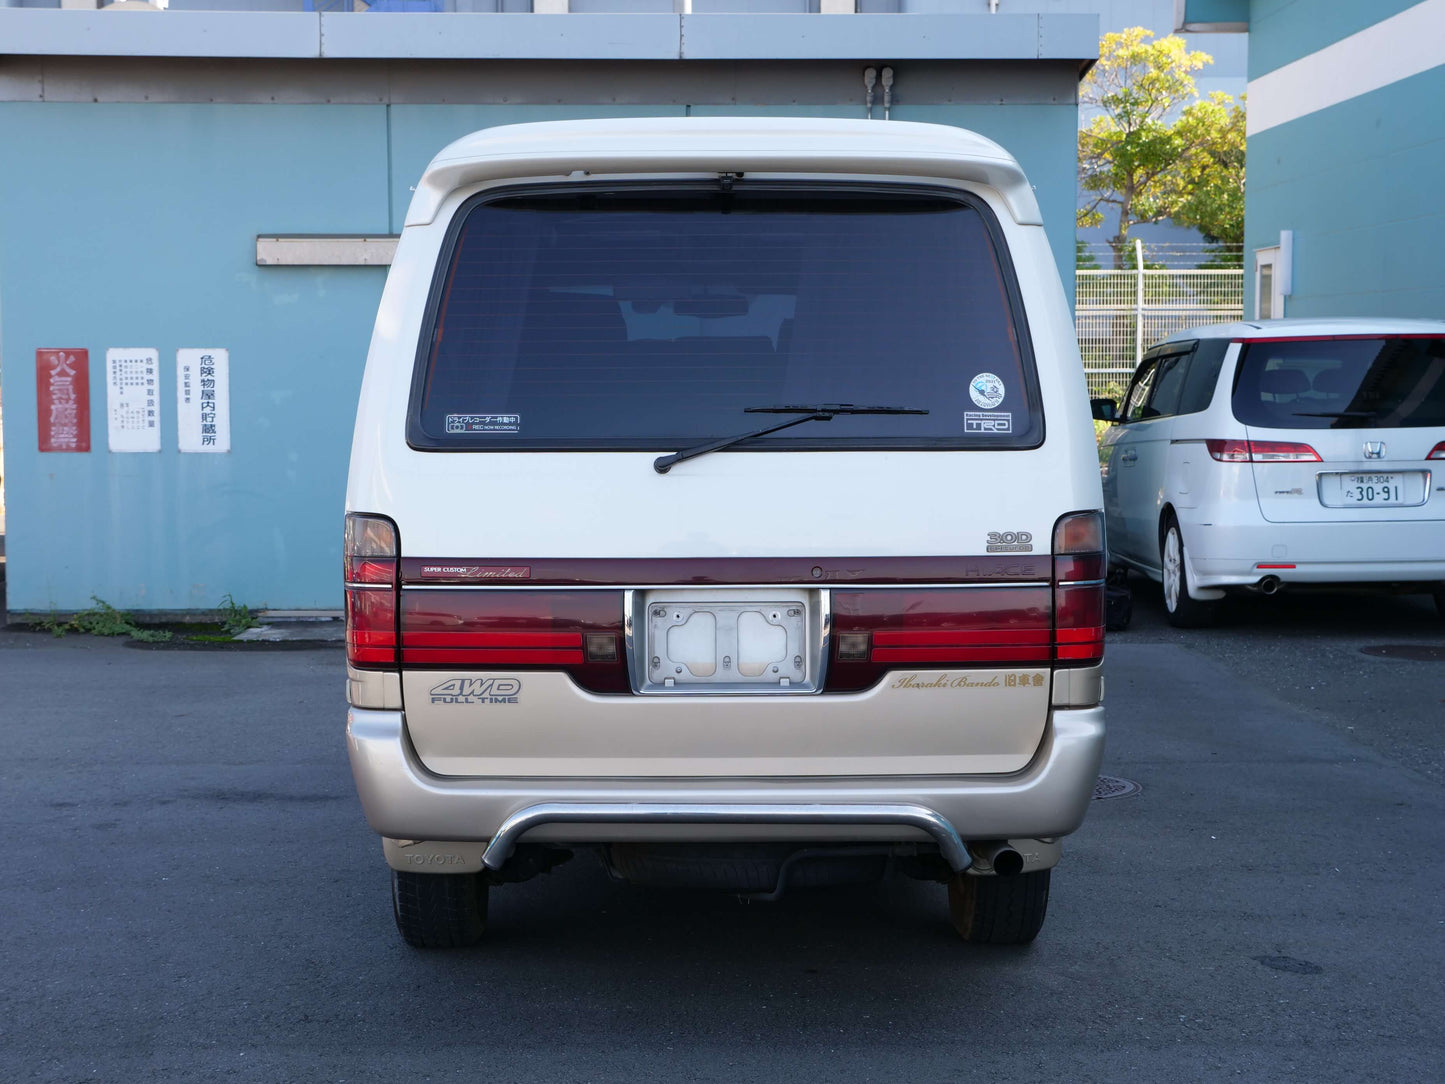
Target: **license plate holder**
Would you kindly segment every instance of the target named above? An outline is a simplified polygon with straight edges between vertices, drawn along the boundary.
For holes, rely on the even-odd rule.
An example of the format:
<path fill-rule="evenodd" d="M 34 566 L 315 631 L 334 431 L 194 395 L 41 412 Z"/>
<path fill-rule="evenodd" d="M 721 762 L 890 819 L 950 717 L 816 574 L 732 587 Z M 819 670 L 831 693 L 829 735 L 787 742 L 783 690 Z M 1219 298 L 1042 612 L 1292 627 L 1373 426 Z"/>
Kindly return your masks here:
<path fill-rule="evenodd" d="M 782 588 L 743 592 L 670 590 L 637 592 L 632 625 L 638 634 L 633 667 L 640 692 L 809 692 L 817 690 L 821 658 L 818 645 L 821 620 L 819 592 Z"/>

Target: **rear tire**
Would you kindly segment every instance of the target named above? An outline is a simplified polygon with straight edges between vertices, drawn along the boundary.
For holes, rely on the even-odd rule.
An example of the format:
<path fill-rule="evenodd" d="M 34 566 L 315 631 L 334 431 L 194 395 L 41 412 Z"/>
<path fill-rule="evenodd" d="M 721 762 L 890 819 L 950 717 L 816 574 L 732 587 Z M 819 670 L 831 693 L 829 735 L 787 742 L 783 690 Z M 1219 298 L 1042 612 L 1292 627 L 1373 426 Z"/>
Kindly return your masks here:
<path fill-rule="evenodd" d="M 488 901 L 488 886 L 482 874 L 444 874 L 418 873 L 392 870 L 394 918 L 399 932 L 408 945 L 418 948 L 457 948 L 476 944 L 485 930 Z"/>
<path fill-rule="evenodd" d="M 1198 600 L 1191 595 L 1182 533 L 1176 519 L 1171 515 L 1166 521 L 1161 540 L 1161 568 L 1162 590 L 1167 619 L 1172 626 L 1180 628 L 1198 628 L 1212 623 L 1216 615 L 1217 602 Z"/>
<path fill-rule="evenodd" d="M 1051 870 L 1024 873 L 1013 877 L 976 876 L 965 873 L 954 875 L 948 889 L 952 924 L 964 941 L 977 944 L 1014 945 L 1030 943 L 1037 936 L 1046 917 Z"/>

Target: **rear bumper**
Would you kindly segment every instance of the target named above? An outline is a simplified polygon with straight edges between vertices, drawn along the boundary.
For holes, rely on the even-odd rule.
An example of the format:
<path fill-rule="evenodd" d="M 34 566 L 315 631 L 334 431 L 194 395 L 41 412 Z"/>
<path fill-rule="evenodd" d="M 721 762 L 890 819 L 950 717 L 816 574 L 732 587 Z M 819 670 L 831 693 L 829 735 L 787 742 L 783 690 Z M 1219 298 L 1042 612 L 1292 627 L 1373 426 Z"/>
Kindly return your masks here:
<path fill-rule="evenodd" d="M 1398 521 L 1371 523 L 1276 523 L 1261 521 L 1244 524 L 1182 524 L 1193 585 L 1205 588 L 1252 585 L 1273 574 L 1286 584 L 1445 582 L 1445 550 L 1440 542 L 1445 528 L 1441 521 Z M 1261 568 L 1260 565 L 1293 565 L 1293 568 Z"/>
<path fill-rule="evenodd" d="M 439 776 L 427 771 L 408 740 L 402 711 L 350 709 L 346 734 L 350 759 L 363 810 L 372 829 L 384 837 L 415 840 L 488 841 L 519 812 L 527 823 L 508 840 L 568 842 L 656 840 L 944 840 L 935 818 L 965 840 L 1059 837 L 1075 831 L 1084 818 L 1104 749 L 1103 707 L 1053 711 L 1037 754 L 1023 771 L 994 776 L 926 776 L 766 779 L 489 779 Z M 705 819 L 637 817 L 634 821 L 616 811 L 631 804 L 637 807 L 738 806 L 752 809 L 734 822 L 714 810 Z M 530 818 L 522 811 L 541 805 L 613 811 L 596 817 Z M 837 816 L 806 814 L 807 807 L 837 807 Z M 865 807 L 894 807 L 873 823 Z M 758 812 L 760 808 L 786 806 L 774 821 Z"/>

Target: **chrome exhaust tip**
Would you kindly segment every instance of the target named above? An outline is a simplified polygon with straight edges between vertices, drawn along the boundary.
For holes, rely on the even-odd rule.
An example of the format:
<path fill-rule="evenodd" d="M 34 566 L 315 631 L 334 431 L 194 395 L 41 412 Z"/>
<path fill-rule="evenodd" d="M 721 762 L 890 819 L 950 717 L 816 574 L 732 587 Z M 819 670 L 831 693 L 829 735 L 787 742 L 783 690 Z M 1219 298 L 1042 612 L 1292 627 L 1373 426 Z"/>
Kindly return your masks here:
<path fill-rule="evenodd" d="M 1266 596 L 1271 596 L 1277 593 L 1281 589 L 1282 585 L 1279 577 L 1272 575 L 1261 578 L 1256 588 Z"/>
<path fill-rule="evenodd" d="M 969 844 L 969 851 L 979 863 L 989 866 L 995 875 L 1002 877 L 1014 877 L 1023 872 L 1024 862 L 1023 856 L 1005 841 L 983 841 Z"/>

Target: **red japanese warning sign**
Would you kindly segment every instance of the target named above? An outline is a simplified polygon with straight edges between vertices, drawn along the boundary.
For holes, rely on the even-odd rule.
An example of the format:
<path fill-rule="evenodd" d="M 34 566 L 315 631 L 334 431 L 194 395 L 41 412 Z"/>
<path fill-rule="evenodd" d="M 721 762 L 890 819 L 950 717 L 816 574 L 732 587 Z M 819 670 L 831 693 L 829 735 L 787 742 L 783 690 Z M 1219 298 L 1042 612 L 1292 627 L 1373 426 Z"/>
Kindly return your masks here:
<path fill-rule="evenodd" d="M 90 410 L 88 349 L 37 349 L 36 366 L 39 452 L 90 452 Z"/>

